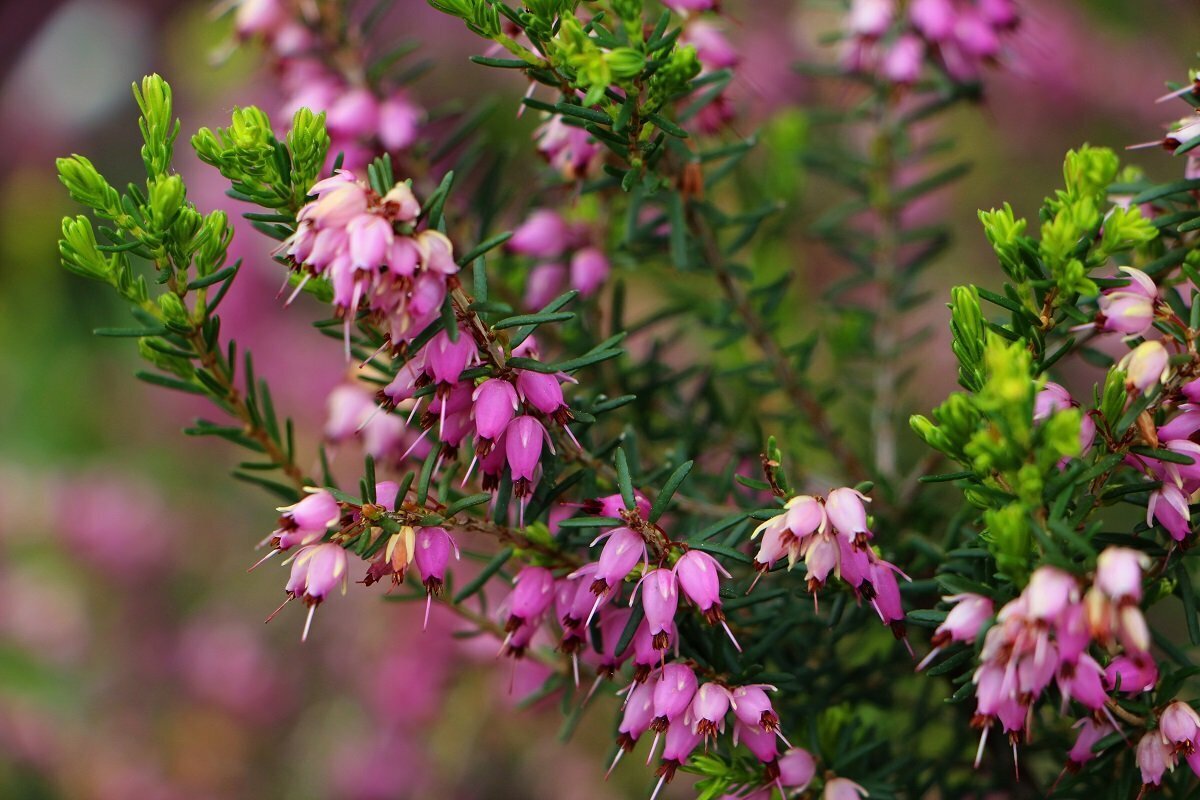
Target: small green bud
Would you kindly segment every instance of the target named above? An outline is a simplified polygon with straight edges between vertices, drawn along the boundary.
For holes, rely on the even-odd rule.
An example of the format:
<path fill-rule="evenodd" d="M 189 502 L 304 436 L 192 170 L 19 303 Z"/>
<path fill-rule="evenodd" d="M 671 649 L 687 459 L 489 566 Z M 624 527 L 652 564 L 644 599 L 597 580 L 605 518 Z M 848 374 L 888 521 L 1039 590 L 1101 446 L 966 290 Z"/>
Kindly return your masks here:
<path fill-rule="evenodd" d="M 989 549 L 996 561 L 998 570 L 1018 584 L 1023 583 L 1029 572 L 1029 562 L 1033 552 L 1033 539 L 1028 515 L 1024 507 L 1016 502 L 1000 509 L 990 509 L 984 513 L 984 521 L 986 528 L 985 536 Z"/>
<path fill-rule="evenodd" d="M 142 358 L 163 370 L 186 380 L 193 377 L 195 370 L 190 360 L 155 348 L 152 342 L 160 347 L 170 347 L 169 343 L 159 339 L 151 340 L 148 336 L 138 339 L 138 350 Z"/>
<path fill-rule="evenodd" d="M 157 231 L 167 231 L 172 225 L 183 206 L 186 200 L 186 188 L 180 175 L 161 176 L 148 182 L 150 214 L 150 218 Z"/>
<path fill-rule="evenodd" d="M 1004 269 L 1015 281 L 1022 282 L 1028 279 L 1027 271 L 1020 255 L 1022 241 L 1027 225 L 1027 220 L 1016 218 L 1010 205 L 1007 202 L 1001 210 L 979 211 L 979 219 L 983 225 L 985 233 Z"/>
<path fill-rule="evenodd" d="M 269 116 L 255 105 L 242 108 L 235 108 L 232 116 L 231 125 L 227 130 L 230 145 L 239 151 L 248 153 L 273 152 L 275 138 L 271 126 Z"/>
<path fill-rule="evenodd" d="M 1080 197 L 1105 193 L 1109 185 L 1115 180 L 1119 167 L 1119 159 L 1111 149 L 1086 145 L 1077 151 L 1073 150 L 1068 152 L 1064 160 L 1063 173 L 1067 191 Z"/>
<path fill-rule="evenodd" d="M 1100 247 L 1100 256 L 1105 259 L 1115 253 L 1129 250 L 1154 240 L 1158 235 L 1159 231 L 1149 220 L 1145 219 L 1139 207 L 1134 206 L 1129 208 L 1114 207 L 1105 220 L 1103 228 L 1103 235 Z"/>
<path fill-rule="evenodd" d="M 694 47 L 690 46 L 676 46 L 651 78 L 649 84 L 649 104 L 652 109 L 659 109 L 671 100 L 687 91 L 689 82 L 700 72 L 701 67 Z"/>
<path fill-rule="evenodd" d="M 224 211 L 217 210 L 212 212 L 204 219 L 195 259 L 198 275 L 203 276 L 214 273 L 224 265 L 233 235 L 233 230 L 229 227 L 228 218 Z"/>
<path fill-rule="evenodd" d="M 108 282 L 112 282 L 112 265 L 98 249 L 92 225 L 87 216 L 64 217 L 62 224 L 62 237 L 59 243 L 59 249 L 63 265 L 71 271 L 84 277 Z"/>
<path fill-rule="evenodd" d="M 142 149 L 142 156 L 148 176 L 152 178 L 166 173 L 170 165 L 174 142 L 180 130 L 180 121 L 173 119 L 172 94 L 169 84 L 157 74 L 143 77 L 140 88 L 135 82 L 133 86 L 133 93 L 142 115 L 139 123 L 145 144 Z"/>
<path fill-rule="evenodd" d="M 644 56 L 638 51 L 632 48 L 622 47 L 608 52 L 605 56 L 605 60 L 613 75 L 619 79 L 632 78 L 640 74 L 644 68 L 645 64 Z"/>
<path fill-rule="evenodd" d="M 164 319 L 170 325 L 183 329 L 191 329 L 191 322 L 189 314 L 180 297 L 172 292 L 166 292 L 158 297 L 158 304 Z"/>
<path fill-rule="evenodd" d="M 287 136 L 286 143 L 292 158 L 293 179 L 298 188 L 305 192 L 315 183 L 324 165 L 330 144 L 330 139 L 326 128 L 324 112 L 316 114 L 307 108 L 300 108 L 293 117 L 291 129 Z"/>
<path fill-rule="evenodd" d="M 73 155 L 68 158 L 58 158 L 56 164 L 60 181 L 65 185 L 73 199 L 110 219 L 121 213 L 119 193 L 106 180 L 86 157 L 79 155 Z"/>

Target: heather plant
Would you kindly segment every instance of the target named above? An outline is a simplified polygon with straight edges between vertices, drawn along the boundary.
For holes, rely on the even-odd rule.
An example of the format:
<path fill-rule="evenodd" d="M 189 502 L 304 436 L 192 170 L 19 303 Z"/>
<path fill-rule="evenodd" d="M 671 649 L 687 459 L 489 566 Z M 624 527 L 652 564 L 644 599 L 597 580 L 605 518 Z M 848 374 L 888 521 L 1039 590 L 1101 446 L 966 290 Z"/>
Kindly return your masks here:
<path fill-rule="evenodd" d="M 1194 233 L 1200 226 L 1192 152 L 1200 141 L 1193 115 L 1172 127 L 1161 144 L 1188 162 L 1181 179 L 1157 185 L 1106 148 L 1085 146 L 1066 155 L 1060 188 L 1043 203 L 1036 232 L 1008 206 L 979 215 L 1004 275 L 998 288 L 956 287 L 949 308 L 960 392 L 910 424 L 925 453 L 903 425 L 926 270 L 949 244 L 933 193 L 968 173 L 939 125 L 948 108 L 978 99 L 1021 28 L 1008 0 L 855 0 L 845 9 L 837 67 L 797 64 L 837 100 L 751 113 L 736 98 L 740 56 L 728 35 L 733 22 L 711 1 L 431 0 L 431 5 L 478 37 L 480 54 L 453 69 L 500 75 L 500 109 L 534 118 L 523 155 L 490 146 L 490 108 L 419 108 L 410 87 L 423 73 L 410 45 L 373 41 L 379 5 L 244 0 L 233 7 L 238 40 L 265 53 L 287 99 L 282 109 L 236 108 L 228 124 L 189 137 L 197 158 L 222 174 L 252 229 L 274 243 L 266 263 L 228 262 L 234 226 L 224 212 L 197 209 L 173 163 L 180 130 L 168 82 L 154 74 L 135 86 L 146 180 L 118 190 L 82 155 L 59 160 L 61 182 L 91 214 L 63 220 L 63 266 L 118 293 L 133 321 L 97 334 L 134 340 L 147 366 L 138 379 L 209 400 L 214 411 L 185 430 L 247 451 L 233 475 L 279 499 L 278 522 L 247 558 L 256 579 L 274 569 L 285 598 L 269 617 L 320 637 L 324 607 L 351 589 L 423 605 L 426 628 L 457 614 L 460 637 L 489 640 L 500 659 L 539 661 L 550 674 L 529 700 L 557 699 L 566 738 L 585 720 L 614 731 L 608 771 L 644 768 L 652 798 L 686 773 L 697 797 L 953 797 L 986 793 L 1133 796 L 1158 788 L 1181 796 L 1194 789 L 1200 721 L 1188 698 L 1200 628 L 1189 571 L 1190 501 L 1199 488 L 1200 367 Z M 319 358 L 345 361 L 349 377 L 328 399 L 325 429 L 307 433 L 279 412 L 249 353 L 223 333 L 218 309 L 242 269 L 275 270 L 291 313 L 315 316 L 312 341 L 295 341 L 289 367 Z M 837 280 L 799 280 L 791 245 L 800 234 L 821 240 Z M 1192 81 L 1163 99 L 1200 107 Z"/>

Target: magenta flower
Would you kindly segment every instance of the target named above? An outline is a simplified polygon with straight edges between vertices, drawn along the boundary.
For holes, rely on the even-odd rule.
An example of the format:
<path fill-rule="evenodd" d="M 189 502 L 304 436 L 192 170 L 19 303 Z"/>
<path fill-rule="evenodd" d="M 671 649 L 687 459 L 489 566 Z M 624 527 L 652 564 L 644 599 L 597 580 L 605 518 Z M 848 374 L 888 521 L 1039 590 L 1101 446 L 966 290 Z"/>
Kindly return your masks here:
<path fill-rule="evenodd" d="M 789 749 L 778 759 L 779 779 L 780 783 L 785 786 L 801 792 L 810 784 L 816 773 L 816 765 L 813 756 L 803 748 L 794 747 Z"/>
<path fill-rule="evenodd" d="M 1200 732 L 1200 717 L 1189 704 L 1179 701 L 1174 701 L 1160 715 L 1158 728 L 1163 743 L 1170 746 L 1175 753 L 1191 753 L 1195 749 L 1194 743 Z"/>
<path fill-rule="evenodd" d="M 1090 716 L 1079 721 L 1074 727 L 1078 728 L 1079 732 L 1073 745 L 1068 754 L 1069 765 L 1076 769 L 1097 757 L 1097 753 L 1093 751 L 1094 746 L 1103 738 L 1115 730 L 1107 722 L 1097 722 Z"/>
<path fill-rule="evenodd" d="M 519 403 L 516 390 L 511 383 L 502 379 L 492 378 L 485 381 L 476 388 L 472 397 L 474 402 L 472 413 L 480 442 L 476 445 L 476 452 L 481 456 L 486 455 L 494 445 L 496 440 L 512 420 Z"/>
<path fill-rule="evenodd" d="M 679 599 L 675 573 L 668 569 L 659 568 L 647 572 L 635 588 L 631 603 L 635 600 L 638 589 L 642 590 L 642 603 L 650 633 L 653 639 L 655 649 L 664 650 L 670 645 L 670 633 L 672 629 Z"/>
<path fill-rule="evenodd" d="M 564 179 L 572 181 L 587 177 L 594 172 L 600 161 L 601 146 L 584 128 L 566 123 L 561 115 L 556 114 L 539 126 L 534 135 L 537 145 L 537 150 Z"/>
<path fill-rule="evenodd" d="M 1114 602 L 1140 602 L 1142 595 L 1142 570 L 1149 565 L 1148 557 L 1139 551 L 1121 547 L 1108 547 L 1098 556 L 1095 580 L 1096 587 Z"/>
<path fill-rule="evenodd" d="M 505 453 L 514 484 L 514 495 L 519 498 L 525 498 L 530 492 L 530 487 L 540 462 L 544 442 L 552 454 L 554 450 L 549 435 L 542 423 L 532 416 L 525 415 L 513 419 L 505 429 Z"/>
<path fill-rule="evenodd" d="M 650 727 L 657 732 L 667 731 L 672 722 L 680 718 L 689 708 L 697 689 L 697 680 L 691 668 L 683 664 L 673 662 L 665 665 L 654 685 L 654 716 Z M 677 727 L 687 727 L 685 724 Z"/>
<path fill-rule="evenodd" d="M 885 53 L 880 66 L 881 75 L 899 85 L 909 85 L 916 82 L 920 76 L 925 58 L 925 44 L 918 36 L 906 34 L 896 39 Z"/>
<path fill-rule="evenodd" d="M 835 778 L 826 782 L 823 794 L 823 800 L 859 800 L 864 797 L 868 797 L 869 793 L 860 785 L 846 778 Z"/>
<path fill-rule="evenodd" d="M 988 598 L 970 592 L 942 598 L 944 601 L 957 604 L 948 613 L 946 618 L 936 629 L 931 641 L 933 648 L 917 667 L 918 671 L 924 669 L 946 645 L 952 642 L 973 643 L 983 625 L 993 616 L 993 602 Z"/>
<path fill-rule="evenodd" d="M 910 21 L 923 37 L 933 42 L 939 42 L 949 38 L 953 31 L 957 14 L 951 0 L 912 0 L 908 9 Z"/>
<path fill-rule="evenodd" d="M 538 209 L 531 214 L 526 221 L 516 229 L 507 244 L 508 248 L 519 254 L 541 259 L 552 259 L 558 257 L 568 248 L 571 238 L 571 232 L 565 220 L 557 212 L 545 209 Z"/>
<path fill-rule="evenodd" d="M 747 726 L 739 721 L 734 726 L 734 736 L 735 744 L 739 743 L 745 747 L 766 766 L 766 782 L 773 782 L 778 776 L 778 767 L 777 763 L 778 752 L 776 736 L 756 726 Z"/>
<path fill-rule="evenodd" d="M 1189 499 L 1175 483 L 1165 482 L 1151 493 L 1147 509 L 1146 523 L 1151 526 L 1156 522 L 1164 527 L 1176 542 L 1186 540 L 1191 531 Z"/>
<path fill-rule="evenodd" d="M 691 549 L 678 559 L 674 567 L 674 571 L 684 595 L 695 604 L 711 625 L 722 621 L 724 616 L 720 609 L 720 594 L 719 573 L 729 578 L 730 574 L 709 554 L 699 550 Z"/>
<path fill-rule="evenodd" d="M 444 329 L 434 336 L 424 350 L 424 368 L 427 374 L 442 387 L 457 383 L 461 374 L 477 355 L 477 347 L 469 335 L 460 331 L 457 342 L 453 341 Z"/>
<path fill-rule="evenodd" d="M 517 372 L 516 387 L 522 399 L 538 411 L 551 417 L 562 426 L 573 420 L 569 407 L 565 402 L 559 378 L 555 375 L 525 370 L 521 370 Z"/>
<path fill-rule="evenodd" d="M 740 60 L 739 54 L 719 26 L 706 19 L 697 19 L 688 23 L 680 38 L 683 43 L 692 45 L 701 64 L 712 70 L 726 69 L 737 65 Z"/>
<path fill-rule="evenodd" d="M 1108 698 L 1105 690 L 1103 678 L 1104 674 L 1103 669 L 1089 656 L 1085 653 L 1073 664 L 1064 663 L 1060 667 L 1058 683 L 1064 697 L 1074 699 L 1094 712 L 1103 709 Z"/>
<path fill-rule="evenodd" d="M 719 578 L 719 573 L 731 578 L 729 573 L 710 555 L 702 551 L 693 549 L 688 551 L 676 562 L 674 570 L 684 595 L 698 608 L 710 625 L 721 624 L 734 646 L 740 652 L 741 648 L 729 628 L 721 606 Z"/>
<path fill-rule="evenodd" d="M 1079 588 L 1076 579 L 1069 574 L 1053 567 L 1039 567 L 1031 576 L 1023 595 L 1027 599 L 1029 616 L 1048 622 L 1055 620 L 1064 612 L 1068 605 L 1079 601 Z"/>
<path fill-rule="evenodd" d="M 862 493 L 850 488 L 838 488 L 828 494 L 825 504 L 825 512 L 829 521 L 840 534 L 848 539 L 861 544 L 872 536 L 867 527 L 867 515 L 864 503 L 869 501 Z"/>
<path fill-rule="evenodd" d="M 1138 654 L 1134 656 L 1121 655 L 1115 658 L 1109 663 L 1105 673 L 1105 685 L 1111 691 L 1118 691 L 1130 695 L 1152 690 L 1159 679 L 1157 666 L 1153 659 L 1147 655 Z"/>
<path fill-rule="evenodd" d="M 457 560 L 460 556 L 456 543 L 444 529 L 439 527 L 419 528 L 416 533 L 413 560 L 421 580 L 427 592 L 427 600 L 423 628 L 427 628 L 432 596 L 440 594 L 445 578 L 445 573 L 451 551 Z"/>
<path fill-rule="evenodd" d="M 874 39 L 883 35 L 891 25 L 895 12 L 894 0 L 852 0 L 847 23 L 848 27 L 852 34 L 868 39 Z"/>
<path fill-rule="evenodd" d="M 1168 351 L 1160 341 L 1150 340 L 1139 345 L 1123 357 L 1118 363 L 1118 368 L 1126 371 L 1126 385 L 1129 390 L 1149 394 L 1153 388 L 1166 381 L 1170 371 Z"/>
<path fill-rule="evenodd" d="M 611 773 L 624 753 L 632 750 L 642 735 L 649 729 L 654 713 L 654 687 L 647 683 L 635 683 L 630 688 L 625 703 L 622 719 L 618 727 L 617 745 L 619 749 L 606 775 Z"/>
<path fill-rule="evenodd" d="M 1127 273 L 1131 280 L 1128 286 L 1105 291 L 1098 300 L 1099 309 L 1103 317 L 1102 324 L 1105 330 L 1114 331 L 1133 336 L 1145 335 L 1153 323 L 1159 298 L 1158 288 L 1152 279 L 1143 272 L 1131 267 L 1120 267 L 1121 271 Z"/>
<path fill-rule="evenodd" d="M 648 560 L 646 543 L 639 534 L 627 527 L 619 527 L 603 533 L 592 542 L 593 547 L 602 540 L 608 539 L 601 551 L 593 577 L 592 592 L 599 595 L 609 592 L 624 579 L 638 562 Z"/>
<path fill-rule="evenodd" d="M 340 96 L 327 111 L 326 126 L 332 136 L 350 139 L 365 138 L 374 134 L 378 127 L 379 111 L 377 100 L 367 88 L 349 90 Z"/>
<path fill-rule="evenodd" d="M 351 264 L 354 269 L 372 270 L 384 264 L 393 242 L 393 232 L 391 224 L 381 216 L 375 214 L 367 213 L 358 215 L 348 223 L 345 230 L 348 241 Z"/>
<path fill-rule="evenodd" d="M 670 782 L 681 765 L 686 762 L 701 741 L 701 737 L 685 725 L 674 725 L 666 732 L 665 743 L 660 764 L 656 771 L 660 779 L 657 784 L 650 800 L 655 800 L 663 785 Z"/>
<path fill-rule="evenodd" d="M 740 722 L 747 726 L 760 728 L 766 732 L 778 733 L 780 729 L 780 722 L 766 691 L 776 691 L 775 687 L 765 684 L 755 684 L 735 688 L 732 693 L 732 702 L 735 715 Z"/>
<path fill-rule="evenodd" d="M 725 718 L 731 707 L 732 694 L 725 686 L 712 682 L 706 682 L 697 689 L 688 714 L 693 731 L 706 738 L 711 738 L 724 731 L 725 725 Z M 774 735 L 768 734 L 773 739 Z"/>
<path fill-rule="evenodd" d="M 1173 770 L 1175 763 L 1175 755 L 1172 749 L 1157 731 L 1149 731 L 1143 735 L 1136 748 L 1136 762 L 1141 774 L 1143 785 L 1148 786 L 1155 786 L 1159 785 L 1165 772 L 1169 769 Z"/>
<path fill-rule="evenodd" d="M 607 256 L 599 249 L 595 247 L 587 247 L 577 251 L 572 255 L 569 265 L 569 279 L 571 287 L 579 291 L 582 296 L 587 297 L 595 293 L 605 282 L 609 275 L 611 267 Z"/>
<path fill-rule="evenodd" d="M 304 546 L 292 559 L 290 576 L 285 589 L 289 600 L 299 598 L 310 607 L 302 635 L 302 641 L 306 641 L 316 607 L 339 585 L 344 595 L 346 590 L 348 569 L 346 552 L 341 546 L 331 543 Z"/>
<path fill-rule="evenodd" d="M 547 568 L 529 566 L 523 568 L 514 578 L 514 588 L 509 598 L 509 614 L 504 629 L 511 634 L 523 626 L 534 627 L 551 605 L 554 599 L 554 576 Z"/>
<path fill-rule="evenodd" d="M 378 138 L 384 149 L 392 153 L 409 148 L 415 141 L 424 115 L 420 107 L 415 105 L 402 93 L 396 93 L 380 103 L 378 107 Z"/>

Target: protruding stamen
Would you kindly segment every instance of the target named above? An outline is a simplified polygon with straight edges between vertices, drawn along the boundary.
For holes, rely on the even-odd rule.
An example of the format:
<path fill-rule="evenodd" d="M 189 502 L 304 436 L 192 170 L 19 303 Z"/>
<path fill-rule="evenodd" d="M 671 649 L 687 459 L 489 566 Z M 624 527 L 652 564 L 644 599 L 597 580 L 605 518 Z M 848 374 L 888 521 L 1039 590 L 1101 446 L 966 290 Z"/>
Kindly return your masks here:
<path fill-rule="evenodd" d="M 302 642 L 306 642 L 314 616 L 317 604 L 313 603 L 309 608 L 301 639 Z"/>

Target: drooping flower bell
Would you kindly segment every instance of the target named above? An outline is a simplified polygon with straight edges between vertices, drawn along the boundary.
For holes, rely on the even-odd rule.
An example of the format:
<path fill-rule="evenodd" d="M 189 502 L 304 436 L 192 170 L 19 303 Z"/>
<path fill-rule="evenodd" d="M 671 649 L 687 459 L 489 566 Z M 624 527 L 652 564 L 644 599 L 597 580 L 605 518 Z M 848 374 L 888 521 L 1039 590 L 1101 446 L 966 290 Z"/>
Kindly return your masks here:
<path fill-rule="evenodd" d="M 419 528 L 416 534 L 414 552 L 414 562 L 421 580 L 427 592 L 427 598 L 423 628 L 427 628 L 432 597 L 441 592 L 450 555 L 452 551 L 456 559 L 461 558 L 457 545 L 445 529 L 440 527 Z"/>
<path fill-rule="evenodd" d="M 502 379 L 490 378 L 478 386 L 473 393 L 472 417 L 474 418 L 478 440 L 476 444 L 476 454 L 481 457 L 487 455 L 513 418 L 519 404 L 517 392 L 511 382 Z"/>
<path fill-rule="evenodd" d="M 725 717 L 730 709 L 733 696 L 729 689 L 720 684 L 710 681 L 700 686 L 696 691 L 688 715 L 692 725 L 693 731 L 708 739 L 714 738 L 725 729 Z"/>
<path fill-rule="evenodd" d="M 816 766 L 814 758 L 807 750 L 797 747 L 791 747 L 778 758 L 779 782 L 784 786 L 801 792 L 810 784 L 816 773 Z"/>
<path fill-rule="evenodd" d="M 972 643 L 984 624 L 993 614 L 993 604 L 990 599 L 970 592 L 957 595 L 944 597 L 943 600 L 955 604 L 941 624 L 937 627 L 931 641 L 933 648 L 917 667 L 918 671 L 924 669 L 944 647 L 952 642 Z"/>
<path fill-rule="evenodd" d="M 679 598 L 675 574 L 671 569 L 659 568 L 647 572 L 639 582 L 631 599 L 631 605 L 636 598 L 636 594 L 640 589 L 645 617 L 656 650 L 666 650 L 669 645 Z"/>
<path fill-rule="evenodd" d="M 302 635 L 302 641 L 306 641 L 316 607 L 339 585 L 344 595 L 347 586 L 348 566 L 346 552 L 341 546 L 333 543 L 325 543 L 302 547 L 291 560 L 291 572 L 285 590 L 289 599 L 301 599 L 309 608 Z"/>
<path fill-rule="evenodd" d="M 721 606 L 719 574 L 731 577 L 715 558 L 705 552 L 695 549 L 691 549 L 678 559 L 674 567 L 674 572 L 678 579 L 680 588 L 687 599 L 694 603 L 709 624 L 720 624 L 725 630 L 736 649 L 741 650 L 727 623 Z"/>
<path fill-rule="evenodd" d="M 505 624 L 505 630 L 511 634 L 523 626 L 535 626 L 549 608 L 554 599 L 554 578 L 550 570 L 543 567 L 526 566 L 514 578 L 514 588 L 509 598 L 508 610 L 509 614 Z"/>

